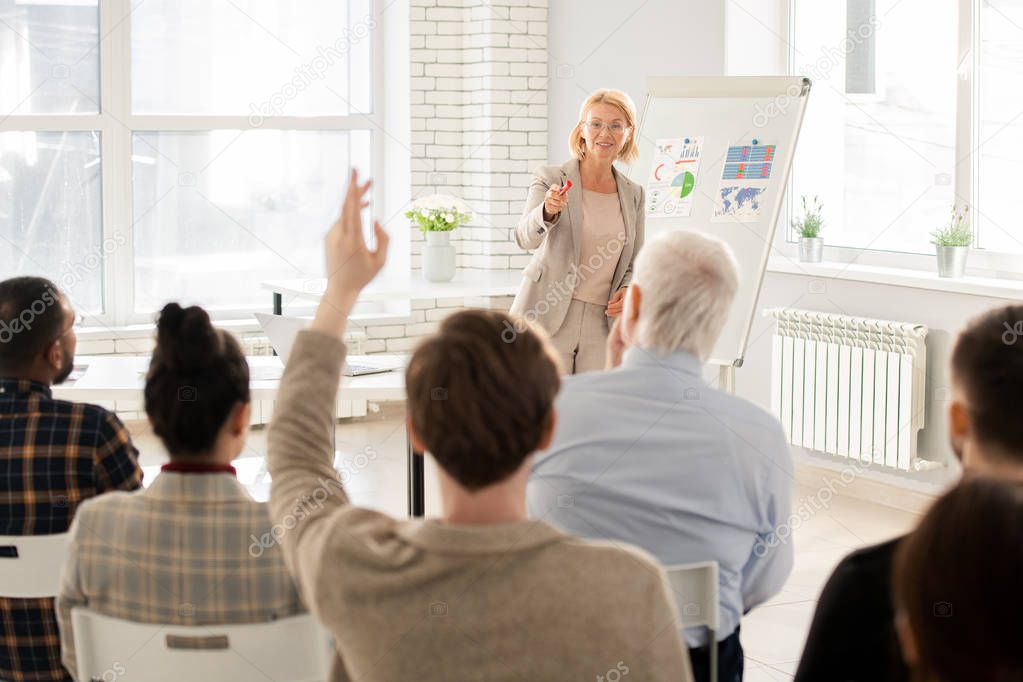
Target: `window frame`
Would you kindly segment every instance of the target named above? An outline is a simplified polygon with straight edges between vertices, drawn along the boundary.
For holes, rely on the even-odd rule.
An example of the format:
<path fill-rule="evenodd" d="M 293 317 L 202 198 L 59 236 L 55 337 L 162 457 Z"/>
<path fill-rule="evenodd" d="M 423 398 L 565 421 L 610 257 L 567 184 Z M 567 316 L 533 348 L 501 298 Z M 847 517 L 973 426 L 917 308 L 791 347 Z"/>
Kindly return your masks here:
<path fill-rule="evenodd" d="M 99 100 L 97 114 L 12 114 L 0 118 L 0 132 L 98 132 L 100 136 L 101 184 L 101 244 L 120 244 L 116 249 L 105 249 L 101 271 L 102 313 L 86 315 L 86 327 L 117 328 L 153 322 L 153 313 L 135 312 L 135 277 L 134 262 L 132 136 L 139 132 L 204 132 L 213 130 L 366 131 L 370 134 L 370 173 L 372 177 L 382 170 L 385 153 L 385 69 L 382 30 L 375 30 L 371 40 L 371 112 L 345 115 L 291 116 L 264 115 L 259 126 L 253 126 L 249 115 L 133 114 L 131 82 L 131 15 L 134 0 L 98 0 Z M 215 322 L 251 318 L 252 308 L 210 309 Z M 384 0 L 370 0 L 371 11 L 379 23 L 383 21 Z M 372 206 L 383 206 L 383 183 L 374 183 Z M 271 294 L 266 291 L 267 311 L 270 307 Z"/>
<path fill-rule="evenodd" d="M 978 182 L 980 154 L 975 152 L 979 139 L 979 90 L 978 84 L 980 35 L 980 0 L 957 0 L 959 21 L 957 52 L 959 67 L 956 98 L 956 130 L 955 153 L 957 161 L 953 181 L 954 194 L 957 202 L 967 202 L 972 207 L 978 206 L 979 188 Z M 870 248 L 860 248 L 828 245 L 825 239 L 824 256 L 826 261 L 930 272 L 934 271 L 935 255 Z M 968 268 L 982 277 L 1013 280 L 1023 278 L 1023 258 L 1018 254 L 983 249 L 983 233 L 978 221 L 974 221 L 975 245 L 970 248 Z M 787 194 L 786 222 L 777 232 L 774 246 L 779 256 L 792 260 L 798 259 L 798 242 L 790 226 L 796 212 L 793 181 L 790 176 Z M 795 29 L 795 0 L 783 0 L 784 65 L 787 73 L 794 74 L 795 63 L 792 40 Z"/>

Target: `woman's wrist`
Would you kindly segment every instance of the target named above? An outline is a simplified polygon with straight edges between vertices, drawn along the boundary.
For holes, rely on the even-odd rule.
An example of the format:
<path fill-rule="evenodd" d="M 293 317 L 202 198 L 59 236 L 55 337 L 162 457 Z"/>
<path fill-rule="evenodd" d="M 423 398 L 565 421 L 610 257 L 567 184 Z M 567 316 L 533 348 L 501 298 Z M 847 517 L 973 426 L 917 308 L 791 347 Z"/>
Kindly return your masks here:
<path fill-rule="evenodd" d="M 351 292 L 332 291 L 330 286 L 321 299 L 310 329 L 342 338 L 346 329 L 348 318 L 357 298 L 357 292 L 354 296 Z"/>
<path fill-rule="evenodd" d="M 562 211 L 553 214 L 549 214 L 544 207 L 542 212 L 542 217 L 544 222 L 552 225 L 556 224 L 559 220 Z"/>

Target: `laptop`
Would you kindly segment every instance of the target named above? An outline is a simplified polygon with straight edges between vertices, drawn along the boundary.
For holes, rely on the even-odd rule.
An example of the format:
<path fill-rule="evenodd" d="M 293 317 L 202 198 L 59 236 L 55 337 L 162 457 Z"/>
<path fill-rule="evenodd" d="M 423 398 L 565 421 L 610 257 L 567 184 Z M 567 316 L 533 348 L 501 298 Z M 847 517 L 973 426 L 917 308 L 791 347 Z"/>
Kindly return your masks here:
<path fill-rule="evenodd" d="M 262 313 L 254 313 L 255 317 L 268 338 L 274 349 L 281 358 L 283 363 L 287 363 L 294 341 L 300 331 L 308 326 L 310 319 L 295 317 Z M 389 358 L 377 358 L 365 355 L 352 355 L 347 357 L 343 371 L 344 376 L 359 376 L 389 372 L 400 367 L 393 357 Z"/>

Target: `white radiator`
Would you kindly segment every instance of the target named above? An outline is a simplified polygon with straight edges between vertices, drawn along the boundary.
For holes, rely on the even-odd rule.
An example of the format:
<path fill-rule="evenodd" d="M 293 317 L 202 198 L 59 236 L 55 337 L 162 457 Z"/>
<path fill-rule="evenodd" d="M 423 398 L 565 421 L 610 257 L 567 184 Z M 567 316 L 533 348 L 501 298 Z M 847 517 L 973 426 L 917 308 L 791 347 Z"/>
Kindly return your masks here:
<path fill-rule="evenodd" d="M 784 427 L 791 444 L 829 454 L 908 471 L 916 456 L 917 431 L 924 428 L 926 363 L 925 339 L 928 329 L 923 325 L 781 308 L 764 311 L 777 320 L 772 349 L 771 408 Z"/>

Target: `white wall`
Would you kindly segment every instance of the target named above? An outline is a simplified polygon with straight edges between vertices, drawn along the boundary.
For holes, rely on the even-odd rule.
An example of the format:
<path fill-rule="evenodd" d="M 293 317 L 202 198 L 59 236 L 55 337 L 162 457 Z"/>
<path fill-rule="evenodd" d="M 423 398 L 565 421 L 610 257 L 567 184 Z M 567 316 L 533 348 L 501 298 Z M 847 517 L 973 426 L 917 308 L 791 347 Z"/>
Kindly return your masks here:
<path fill-rule="evenodd" d="M 531 178 L 529 171 L 544 160 L 547 147 L 547 0 L 412 0 L 410 13 L 412 126 L 412 196 L 438 193 L 453 194 L 467 200 L 477 216 L 473 222 L 453 233 L 459 267 L 486 270 L 517 270 L 525 266 L 529 257 L 514 242 L 511 235 Z M 419 268 L 423 236 L 414 230 L 412 244 L 412 268 Z"/>
<path fill-rule="evenodd" d="M 567 137 L 578 119 L 579 107 L 589 93 L 601 87 L 610 87 L 625 91 L 632 97 L 641 113 L 645 98 L 646 77 L 672 75 L 721 75 L 725 67 L 723 36 L 725 22 L 725 0 L 650 0 L 644 3 L 615 0 L 554 0 L 549 6 L 548 33 L 550 76 L 549 92 L 550 122 L 548 148 L 550 163 L 558 165 L 569 158 Z"/>
<path fill-rule="evenodd" d="M 576 120 L 579 104 L 589 91 L 605 85 L 628 91 L 641 108 L 645 96 L 644 81 L 650 75 L 778 74 L 786 65 L 783 37 L 787 29 L 786 0 L 651 0 L 636 10 L 636 4 L 597 0 L 560 0 L 551 3 L 549 21 L 550 67 L 550 155 L 552 164 L 567 158 L 567 133 Z M 1007 300 L 885 285 L 768 272 L 761 294 L 745 365 L 736 372 L 737 393 L 765 407 L 769 406 L 771 326 L 761 313 L 764 308 L 786 306 L 925 324 L 931 329 L 927 343 L 929 368 L 926 413 L 927 428 L 920 434 L 919 456 L 943 463 L 953 460 L 946 438 L 946 418 L 949 350 L 955 334 L 969 318 L 985 309 L 1007 304 Z"/>

